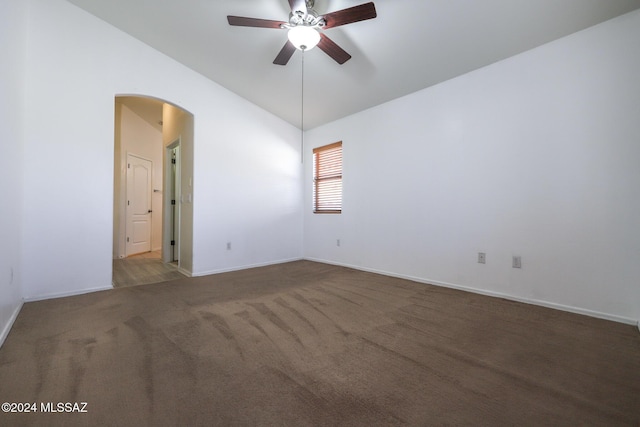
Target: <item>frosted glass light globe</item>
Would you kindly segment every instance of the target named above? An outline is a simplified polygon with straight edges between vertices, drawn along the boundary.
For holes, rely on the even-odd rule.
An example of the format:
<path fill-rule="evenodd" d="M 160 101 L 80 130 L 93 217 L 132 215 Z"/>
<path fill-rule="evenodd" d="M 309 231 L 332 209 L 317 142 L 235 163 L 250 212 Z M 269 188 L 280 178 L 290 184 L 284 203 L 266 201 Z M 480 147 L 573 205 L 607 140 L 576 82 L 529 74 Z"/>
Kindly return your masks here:
<path fill-rule="evenodd" d="M 297 49 L 306 51 L 311 49 L 316 46 L 319 42 L 321 38 L 319 32 L 315 28 L 303 25 L 299 25 L 292 28 L 288 30 L 288 39 Z"/>

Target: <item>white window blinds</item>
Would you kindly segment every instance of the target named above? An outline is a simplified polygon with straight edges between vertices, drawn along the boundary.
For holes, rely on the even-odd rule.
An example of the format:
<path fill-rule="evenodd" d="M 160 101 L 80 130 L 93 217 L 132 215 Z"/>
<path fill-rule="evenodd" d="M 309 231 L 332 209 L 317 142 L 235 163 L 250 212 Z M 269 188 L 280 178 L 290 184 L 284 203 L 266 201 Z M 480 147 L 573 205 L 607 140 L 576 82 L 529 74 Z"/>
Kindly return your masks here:
<path fill-rule="evenodd" d="M 314 163 L 314 182 L 313 193 L 314 213 L 341 213 L 342 207 L 342 141 L 313 149 Z"/>

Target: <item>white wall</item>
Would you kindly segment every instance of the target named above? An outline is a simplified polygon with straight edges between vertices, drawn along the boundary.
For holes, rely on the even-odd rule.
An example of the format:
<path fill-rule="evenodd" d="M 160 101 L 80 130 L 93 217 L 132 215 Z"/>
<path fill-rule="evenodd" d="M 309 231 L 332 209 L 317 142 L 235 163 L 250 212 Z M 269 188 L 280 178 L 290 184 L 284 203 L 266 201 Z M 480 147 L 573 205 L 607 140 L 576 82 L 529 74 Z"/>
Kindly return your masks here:
<path fill-rule="evenodd" d="M 22 176 L 24 128 L 23 124 L 25 55 L 27 35 L 26 28 L 28 8 L 26 3 L 18 0 L 0 2 L 0 81 L 0 122 L 2 131 L 0 163 L 3 177 L 0 181 L 0 196 L 3 200 L 0 204 L 0 247 L 0 346 L 5 338 L 22 302 L 21 293 L 21 218 L 23 212 L 22 203 Z"/>
<path fill-rule="evenodd" d="M 342 215 L 312 215 L 311 210 L 311 161 L 305 163 L 305 257 L 514 298 L 628 322 L 640 320 L 640 43 L 640 11 L 632 13 L 439 85 L 307 132 L 305 158 L 311 160 L 311 148 L 340 140 L 344 141 L 344 206 Z M 511 255 L 522 256 L 522 269 L 511 269 Z M 476 262 L 479 251 L 487 252 L 486 266 Z"/>
<path fill-rule="evenodd" d="M 25 162 L 22 272 L 25 298 L 32 299 L 82 292 L 111 287 L 113 207 L 114 96 L 120 94 L 141 94 L 169 101 L 194 114 L 193 273 L 198 274 L 301 258 L 301 198 L 298 132 L 294 127 L 253 105 L 120 31 L 62 0 L 32 0 L 29 30 L 29 47 L 27 56 Z M 235 243 L 231 252 L 224 249 L 231 238 Z"/>
<path fill-rule="evenodd" d="M 198 275 L 264 264 L 271 260 L 292 260 L 302 258 L 302 171 L 299 130 L 273 119 L 256 106 L 252 106 L 243 113 L 239 108 L 243 100 L 236 98 L 221 103 L 219 109 L 203 115 L 194 115 L 196 132 L 209 122 L 215 121 L 226 126 L 215 126 L 216 133 L 209 139 L 196 137 L 194 187 L 194 208 L 198 213 L 194 218 L 194 273 Z M 226 243 L 231 243 L 231 250 L 227 250 Z"/>

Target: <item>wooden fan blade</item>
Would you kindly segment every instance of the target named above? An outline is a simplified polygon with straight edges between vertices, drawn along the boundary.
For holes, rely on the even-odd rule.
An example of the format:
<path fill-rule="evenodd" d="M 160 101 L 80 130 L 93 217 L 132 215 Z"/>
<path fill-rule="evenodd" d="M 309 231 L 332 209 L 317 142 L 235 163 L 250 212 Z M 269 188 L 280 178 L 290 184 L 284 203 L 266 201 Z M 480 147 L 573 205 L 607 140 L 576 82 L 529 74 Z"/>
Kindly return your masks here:
<path fill-rule="evenodd" d="M 340 64 L 343 64 L 351 58 L 351 56 L 334 42 L 322 33 L 320 33 L 321 39 L 317 46 L 333 59 Z"/>
<path fill-rule="evenodd" d="M 306 0 L 289 0 L 290 7 L 292 12 L 299 11 L 307 12 L 306 4 Z"/>
<path fill-rule="evenodd" d="M 279 53 L 273 62 L 274 64 L 279 65 L 286 65 L 292 56 L 296 49 L 296 48 L 288 39 L 286 43 Z"/>
<path fill-rule="evenodd" d="M 283 21 L 267 20 L 263 19 L 253 18 L 234 16 L 227 16 L 229 24 L 233 26 L 257 27 L 264 28 L 269 28 L 280 29 L 282 24 L 286 23 Z"/>
<path fill-rule="evenodd" d="M 377 15 L 374 3 L 370 1 L 370 3 L 363 4 L 349 8 L 329 13 L 323 16 L 326 22 L 325 29 L 331 28 L 355 22 L 376 18 Z"/>

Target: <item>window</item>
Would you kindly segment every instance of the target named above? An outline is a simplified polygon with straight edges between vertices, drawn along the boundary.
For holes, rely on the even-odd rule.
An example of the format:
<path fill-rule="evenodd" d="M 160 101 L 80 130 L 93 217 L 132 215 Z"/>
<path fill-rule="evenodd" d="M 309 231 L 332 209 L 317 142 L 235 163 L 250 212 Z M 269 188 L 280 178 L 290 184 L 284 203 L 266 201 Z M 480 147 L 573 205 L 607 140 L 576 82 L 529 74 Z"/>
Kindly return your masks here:
<path fill-rule="evenodd" d="M 314 180 L 313 195 L 314 213 L 341 213 L 342 207 L 342 141 L 313 149 L 314 164 Z"/>

